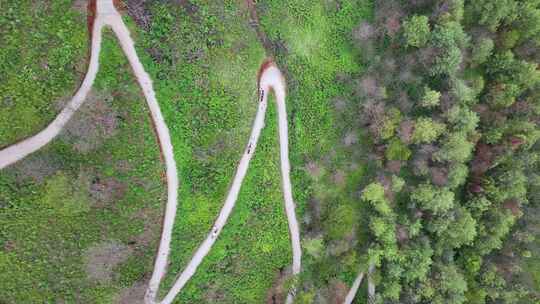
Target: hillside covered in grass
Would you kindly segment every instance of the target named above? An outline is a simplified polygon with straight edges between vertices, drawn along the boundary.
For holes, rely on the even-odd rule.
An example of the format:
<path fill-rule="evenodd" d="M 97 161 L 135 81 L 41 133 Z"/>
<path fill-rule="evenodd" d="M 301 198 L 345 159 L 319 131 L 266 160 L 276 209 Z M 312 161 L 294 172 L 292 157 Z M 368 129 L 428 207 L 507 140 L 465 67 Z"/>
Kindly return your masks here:
<path fill-rule="evenodd" d="M 127 0 L 118 2 L 145 70 L 150 74 L 161 110 L 170 131 L 180 179 L 179 199 L 167 272 L 161 285 L 159 298 L 164 296 L 210 230 L 222 206 L 247 140 L 258 104 L 257 72 L 265 58 L 273 58 L 286 80 L 291 173 L 296 211 L 301 226 L 302 272 L 296 277 L 290 276 L 292 255 L 282 191 L 276 106 L 270 97 L 266 122 L 234 211 L 211 251 L 174 303 L 284 303 L 289 289 L 296 288 L 295 303 L 343 303 L 358 272 L 367 274 L 353 303 L 430 303 L 441 304 L 538 303 L 540 299 L 540 128 L 540 71 L 540 2 L 536 0 L 378 0 L 270 0 L 266 1 L 242 0 Z M 141 303 L 153 267 L 166 201 L 166 184 L 164 166 L 144 97 L 112 32 L 105 32 L 98 75 L 90 95 L 59 136 L 41 150 L 0 171 L 0 303 Z M 4 1 L 0 6 L 0 149 L 35 134 L 53 120 L 79 86 L 87 67 L 89 43 L 86 1 Z M 376 286 L 375 296 L 368 300 L 367 279 Z"/>

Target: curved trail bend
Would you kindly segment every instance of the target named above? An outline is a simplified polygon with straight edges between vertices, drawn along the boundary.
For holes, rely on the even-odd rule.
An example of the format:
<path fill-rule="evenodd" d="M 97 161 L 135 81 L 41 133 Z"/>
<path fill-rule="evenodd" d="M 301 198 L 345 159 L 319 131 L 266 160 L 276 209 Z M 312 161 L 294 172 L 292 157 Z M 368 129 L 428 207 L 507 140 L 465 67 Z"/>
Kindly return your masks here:
<path fill-rule="evenodd" d="M 69 103 L 47 127 L 35 135 L 0 151 L 0 170 L 20 160 L 43 147 L 56 137 L 84 101 L 93 84 L 99 69 L 99 59 L 102 37 L 102 29 L 108 25 L 116 35 L 123 51 L 127 57 L 147 102 L 159 141 L 160 147 L 165 160 L 167 181 L 167 195 L 166 216 L 164 220 L 160 244 L 155 262 L 155 270 L 150 281 L 150 286 L 157 286 L 164 273 L 170 249 L 170 243 L 176 210 L 179 182 L 169 131 L 163 117 L 153 89 L 152 82 L 149 76 L 146 72 L 137 55 L 129 31 L 123 22 L 120 14 L 115 7 L 112 0 L 95 0 L 95 17 L 92 22 L 91 53 L 90 61 L 86 75 L 79 89 Z"/>
<path fill-rule="evenodd" d="M 301 263 L 301 252 L 299 227 L 295 212 L 295 206 L 292 195 L 292 189 L 290 179 L 290 165 L 288 155 L 288 127 L 285 101 L 286 93 L 285 81 L 280 71 L 273 62 L 269 61 L 262 65 L 259 81 L 259 104 L 249 140 L 241 159 L 225 202 L 211 230 L 203 242 L 196 251 L 191 260 L 175 282 L 171 289 L 159 304 L 170 304 L 194 274 L 204 258 L 209 252 L 227 221 L 235 205 L 244 178 L 247 172 L 250 161 L 255 151 L 259 137 L 263 128 L 269 92 L 273 89 L 276 99 L 278 114 L 282 184 L 286 212 L 288 220 L 293 254 L 293 260 L 292 271 L 294 275 L 300 273 Z M 146 303 L 156 303 L 151 296 L 155 294 L 155 290 L 148 289 Z M 285 303 L 293 303 L 294 289 L 288 295 Z"/>
<path fill-rule="evenodd" d="M 238 166 L 237 171 L 223 207 L 210 233 L 198 249 L 186 268 L 179 276 L 172 288 L 161 302 L 155 302 L 160 283 L 166 271 L 173 225 L 177 209 L 178 189 L 179 181 L 169 132 L 156 99 L 151 80 L 137 56 L 130 34 L 112 0 L 95 0 L 96 12 L 92 28 L 91 51 L 90 61 L 86 75 L 79 89 L 68 104 L 46 128 L 35 135 L 8 147 L 0 151 L 0 169 L 7 167 L 46 145 L 57 136 L 86 98 L 93 84 L 99 69 L 99 59 L 102 37 L 102 29 L 106 26 L 110 26 L 117 37 L 122 49 L 125 54 L 142 89 L 154 122 L 161 150 L 165 159 L 168 194 L 162 233 L 154 268 L 145 297 L 145 302 L 150 304 L 159 303 L 166 304 L 171 303 L 196 270 L 215 242 L 227 220 L 236 202 L 241 185 L 248 168 L 264 123 L 268 95 L 271 89 L 275 93 L 278 110 L 278 117 L 282 182 L 286 211 L 292 244 L 293 258 L 292 273 L 299 274 L 301 265 L 301 249 L 298 223 L 296 217 L 290 179 L 290 167 L 288 155 L 288 127 L 285 103 L 286 91 L 284 78 L 276 65 L 269 61 L 263 65 L 259 79 L 260 98 L 258 111 L 254 122 L 249 142 Z M 286 303 L 292 303 L 294 294 L 294 289 L 287 296 Z"/>

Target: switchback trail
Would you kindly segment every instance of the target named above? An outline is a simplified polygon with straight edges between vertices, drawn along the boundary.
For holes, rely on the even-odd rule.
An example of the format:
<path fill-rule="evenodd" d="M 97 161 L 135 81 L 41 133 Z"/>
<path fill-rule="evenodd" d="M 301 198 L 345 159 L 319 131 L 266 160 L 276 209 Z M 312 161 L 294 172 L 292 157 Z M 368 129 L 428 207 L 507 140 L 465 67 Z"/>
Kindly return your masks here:
<path fill-rule="evenodd" d="M 301 252 L 299 227 L 295 212 L 295 206 L 292 195 L 292 189 L 290 179 L 290 166 L 288 154 L 288 127 L 285 101 L 286 93 L 285 81 L 280 71 L 272 61 L 267 61 L 261 67 L 259 78 L 259 107 L 253 125 L 250 138 L 242 156 L 225 202 L 212 228 L 203 242 L 196 251 L 191 260 L 175 282 L 171 289 L 159 304 L 170 304 L 194 274 L 204 258 L 209 252 L 221 232 L 235 205 L 244 178 L 247 172 L 250 161 L 255 151 L 259 137 L 264 125 L 268 97 L 270 90 L 274 90 L 278 112 L 278 118 L 282 183 L 286 213 L 288 220 L 293 256 L 292 274 L 296 275 L 300 272 L 301 264 Z M 147 304 L 156 303 L 154 297 L 156 290 L 148 289 L 146 300 Z M 291 289 L 285 303 L 292 304 L 295 291 Z"/>
<path fill-rule="evenodd" d="M 155 270 L 150 281 L 150 286 L 157 286 L 164 273 L 170 249 L 170 241 L 176 212 L 179 182 L 169 131 L 163 117 L 153 89 L 152 82 L 149 76 L 145 71 L 136 53 L 130 34 L 112 0 L 90 0 L 89 8 L 95 9 L 95 15 L 89 22 L 92 31 L 91 38 L 91 55 L 88 70 L 79 89 L 71 100 L 55 119 L 43 130 L 37 134 L 0 151 L 0 169 L 12 164 L 43 147 L 56 137 L 84 101 L 93 84 L 99 69 L 99 59 L 102 37 L 102 29 L 106 26 L 110 26 L 117 37 L 123 51 L 127 57 L 147 102 L 159 141 L 161 151 L 165 160 L 168 193 L 166 210 L 160 244 L 155 262 Z"/>
<path fill-rule="evenodd" d="M 68 104 L 46 128 L 35 135 L 10 146 L 0 151 L 0 169 L 7 167 L 46 145 L 58 135 L 84 101 L 93 84 L 99 69 L 99 59 L 102 37 L 102 29 L 108 25 L 116 35 L 123 51 L 127 57 L 147 102 L 153 120 L 166 167 L 168 195 L 160 243 L 154 266 L 154 270 L 145 295 L 145 303 L 157 303 L 170 304 L 194 273 L 215 242 L 227 220 L 236 202 L 241 185 L 249 166 L 249 162 L 253 156 L 264 122 L 269 91 L 273 90 L 277 100 L 282 184 L 293 254 L 292 271 L 294 275 L 300 273 L 301 261 L 301 252 L 299 226 L 296 217 L 290 178 L 290 167 L 288 155 L 288 126 L 285 102 L 286 92 L 285 82 L 280 71 L 272 61 L 264 62 L 259 74 L 259 106 L 248 144 L 238 166 L 237 171 L 223 207 L 214 225 L 205 240 L 197 250 L 185 269 L 180 275 L 162 302 L 155 302 L 160 283 L 166 271 L 172 233 L 177 207 L 179 181 L 169 132 L 156 99 L 151 80 L 137 56 L 130 34 L 112 0 L 90 0 L 90 7 L 95 7 L 95 16 L 90 22 L 92 31 L 91 38 L 91 52 L 90 61 L 86 75 L 79 89 Z M 295 290 L 290 290 L 285 303 L 292 303 Z"/>

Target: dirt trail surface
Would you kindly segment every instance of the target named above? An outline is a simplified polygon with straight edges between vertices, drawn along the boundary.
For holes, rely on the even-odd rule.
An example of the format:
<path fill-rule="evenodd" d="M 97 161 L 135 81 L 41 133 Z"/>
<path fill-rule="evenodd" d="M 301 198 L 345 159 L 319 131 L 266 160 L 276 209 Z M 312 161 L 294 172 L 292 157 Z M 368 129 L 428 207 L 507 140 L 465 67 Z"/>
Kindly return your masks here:
<path fill-rule="evenodd" d="M 259 79 L 259 104 L 249 140 L 239 164 L 232 184 L 223 206 L 211 230 L 186 267 L 177 279 L 169 292 L 160 303 L 165 304 L 170 304 L 194 274 L 204 258 L 209 252 L 224 227 L 235 205 L 243 181 L 256 148 L 259 137 L 263 128 L 269 92 L 273 90 L 276 98 L 278 113 L 282 183 L 286 212 L 288 220 L 293 254 L 293 260 L 292 271 L 293 275 L 299 274 L 301 266 L 301 253 L 299 227 L 296 217 L 290 179 L 290 167 L 288 155 L 288 128 L 286 108 L 285 104 L 286 90 L 284 79 L 280 71 L 273 62 L 267 61 L 261 68 Z M 291 291 L 287 297 L 286 303 L 292 303 L 295 291 Z M 155 299 L 147 296 L 146 303 L 151 304 Z"/>
<path fill-rule="evenodd" d="M 368 272 L 368 300 L 370 301 L 374 301 L 375 297 L 375 284 L 373 281 L 373 276 L 374 268 L 375 268 L 373 264 L 372 263 L 369 267 Z"/>
<path fill-rule="evenodd" d="M 45 129 L 33 136 L 0 151 L 0 169 L 12 164 L 43 147 L 56 137 L 84 101 L 92 86 L 99 68 L 99 58 L 103 27 L 108 26 L 112 28 L 131 66 L 148 104 L 165 162 L 168 188 L 168 197 L 160 243 L 152 275 L 145 296 L 145 303 L 171 303 L 194 273 L 215 242 L 233 209 L 264 124 L 268 96 L 270 89 L 274 91 L 278 109 L 278 117 L 282 182 L 286 212 L 289 224 L 293 255 L 292 273 L 299 274 L 301 265 L 301 253 L 299 227 L 296 217 L 290 179 L 290 167 L 288 155 L 288 126 L 285 102 L 286 92 L 285 84 L 282 74 L 273 62 L 269 61 L 262 65 L 259 77 L 259 106 L 248 144 L 238 166 L 237 171 L 223 207 L 215 223 L 207 237 L 165 297 L 162 302 L 155 302 L 160 283 L 166 271 L 173 226 L 177 209 L 178 189 L 178 176 L 170 136 L 154 92 L 151 80 L 137 56 L 130 34 L 112 0 L 97 0 L 91 2 L 94 18 L 89 23 L 92 29 L 91 56 L 87 73 L 80 88 L 69 103 Z M 288 295 L 286 303 L 292 303 L 294 294 L 294 289 Z"/>
<path fill-rule="evenodd" d="M 99 68 L 99 56 L 102 38 L 102 29 L 106 26 L 111 27 L 118 39 L 122 49 L 126 55 L 148 104 L 165 162 L 168 188 L 168 197 L 160 245 L 155 263 L 155 270 L 150 281 L 150 291 L 156 291 L 160 280 L 164 273 L 170 248 L 169 247 L 176 210 L 177 203 L 178 175 L 168 128 L 166 125 L 157 102 L 150 77 L 145 71 L 136 53 L 130 34 L 112 0 L 98 0 L 90 2 L 91 13 L 95 14 L 93 19 L 88 22 L 92 29 L 91 50 L 91 57 L 87 73 L 80 88 L 68 104 L 53 121 L 44 130 L 29 138 L 0 151 L 0 169 L 14 163 L 44 146 L 57 136 L 75 112 L 83 103 L 91 88 Z"/>
<path fill-rule="evenodd" d="M 352 285 L 349 291 L 343 304 L 351 304 L 354 300 L 361 284 L 364 276 L 364 272 L 360 271 Z M 368 268 L 368 301 L 373 301 L 375 297 L 375 284 L 372 279 L 372 275 L 375 268 L 375 264 L 370 264 Z"/>
<path fill-rule="evenodd" d="M 364 272 L 360 272 L 353 283 L 353 284 L 350 289 L 343 304 L 351 304 L 355 298 L 359 288 L 362 282 L 364 276 Z"/>

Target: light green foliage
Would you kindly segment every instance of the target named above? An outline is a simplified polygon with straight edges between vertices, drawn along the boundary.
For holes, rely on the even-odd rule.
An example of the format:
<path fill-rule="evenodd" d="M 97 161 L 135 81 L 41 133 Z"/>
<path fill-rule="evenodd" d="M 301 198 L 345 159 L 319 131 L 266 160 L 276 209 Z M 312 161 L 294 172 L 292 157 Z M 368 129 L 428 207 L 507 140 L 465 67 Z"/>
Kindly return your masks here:
<path fill-rule="evenodd" d="M 411 154 L 411 152 L 409 148 L 403 143 L 401 141 L 399 138 L 395 138 L 391 139 L 385 152 L 386 158 L 389 160 L 400 160 L 404 161 L 408 160 Z"/>
<path fill-rule="evenodd" d="M 526 201 L 527 185 L 528 179 L 520 163 L 517 161 L 511 165 L 511 166 L 507 163 L 501 165 L 496 173 L 493 174 L 493 183 L 489 183 L 487 188 L 490 198 L 495 201 L 503 202 L 512 199 Z"/>
<path fill-rule="evenodd" d="M 308 239 L 303 241 L 302 243 L 303 247 L 306 252 L 306 253 L 315 258 L 319 258 L 324 250 L 324 246 L 323 239 L 321 238 L 314 238 L 312 239 Z"/>
<path fill-rule="evenodd" d="M 533 1 L 529 1 L 520 3 L 518 10 L 519 10 L 519 17 L 516 22 L 516 26 L 521 34 L 523 39 L 536 37 L 540 32 L 540 9 L 538 6 L 538 4 Z"/>
<path fill-rule="evenodd" d="M 477 102 L 476 98 L 483 88 L 483 79 L 480 77 L 476 77 L 470 80 L 472 83 L 470 87 L 464 80 L 460 79 L 455 79 L 452 83 L 452 89 L 451 91 L 455 98 L 460 101 L 461 104 L 469 106 L 474 104 Z"/>
<path fill-rule="evenodd" d="M 373 216 L 370 220 L 369 226 L 375 237 L 381 242 L 385 244 L 389 244 L 395 241 L 395 233 L 391 224 L 383 217 Z"/>
<path fill-rule="evenodd" d="M 524 146 L 528 148 L 532 147 L 540 138 L 540 131 L 535 123 L 530 121 L 525 121 L 519 118 L 509 120 L 505 127 L 503 131 L 505 135 L 516 136 L 524 141 Z"/>
<path fill-rule="evenodd" d="M 295 300 L 295 303 L 300 304 L 309 304 L 313 303 L 316 295 L 314 291 L 310 292 L 302 291 L 297 296 Z"/>
<path fill-rule="evenodd" d="M 72 185 L 70 182 L 71 178 L 62 173 L 58 173 L 47 181 L 42 199 L 42 203 L 49 208 L 50 208 L 60 216 L 70 216 L 89 211 L 90 207 L 90 202 L 86 194 Z"/>
<path fill-rule="evenodd" d="M 448 187 L 452 189 L 460 186 L 464 184 L 468 176 L 468 168 L 465 164 L 459 163 L 452 166 L 448 175 Z"/>
<path fill-rule="evenodd" d="M 448 5 L 448 12 L 447 12 L 440 17 L 441 21 L 446 21 L 450 20 L 459 22 L 463 20 L 464 14 L 464 0 L 451 0 L 453 1 L 445 2 L 445 5 Z"/>
<path fill-rule="evenodd" d="M 381 184 L 377 183 L 371 183 L 365 188 L 362 194 L 362 200 L 369 202 L 372 207 L 377 211 L 383 215 L 390 215 L 392 211 L 388 204 L 387 200 L 386 200 L 384 192 L 384 188 Z"/>
<path fill-rule="evenodd" d="M 483 75 L 479 70 L 475 69 L 469 69 L 465 71 L 464 78 L 470 85 L 471 92 L 473 97 L 472 102 L 472 104 L 473 104 L 479 101 L 475 98 L 481 93 L 485 86 L 485 82 L 486 82 Z M 461 97 L 460 90 L 459 91 L 456 85 L 456 87 L 455 91 L 457 96 L 457 97 Z"/>
<path fill-rule="evenodd" d="M 494 43 L 492 39 L 488 38 L 484 38 L 472 45 L 472 55 L 471 59 L 472 63 L 476 64 L 477 65 L 484 63 L 491 55 L 494 48 Z"/>
<path fill-rule="evenodd" d="M 432 42 L 435 47 L 439 48 L 441 54 L 435 58 L 434 64 L 431 68 L 431 73 L 434 75 L 446 74 L 453 75 L 457 69 L 462 60 L 462 56 L 460 48 L 465 46 L 469 43 L 469 38 L 459 23 L 453 21 L 438 24 L 435 28 L 432 35 Z"/>
<path fill-rule="evenodd" d="M 459 48 L 468 46 L 470 39 L 468 35 L 464 30 L 460 23 L 455 21 L 448 21 L 436 25 L 431 38 L 433 45 L 440 48 L 445 49 L 449 48 L 453 46 Z"/>
<path fill-rule="evenodd" d="M 449 110 L 447 114 L 447 118 L 449 122 L 453 124 L 453 129 L 460 132 L 464 134 L 469 134 L 473 133 L 476 129 L 480 120 L 478 116 L 475 112 L 471 110 L 466 107 L 456 105 Z"/>
<path fill-rule="evenodd" d="M 395 131 L 401 120 L 401 113 L 397 108 L 393 107 L 389 109 L 388 109 L 386 114 L 385 115 L 383 125 L 381 132 L 381 138 L 384 139 L 388 139 L 392 137 L 395 133 Z"/>
<path fill-rule="evenodd" d="M 390 280 L 382 282 L 382 290 L 383 288 L 382 296 L 387 299 L 395 300 L 399 300 L 399 298 L 401 291 L 401 286 L 398 282 L 394 281 L 388 281 Z M 381 302 L 380 300 L 379 303 Z"/>
<path fill-rule="evenodd" d="M 152 25 L 147 32 L 137 31 L 138 50 L 153 79 L 158 99 L 170 130 L 181 181 L 179 213 L 184 215 L 176 218 L 169 270 L 161 286 L 162 291 L 169 289 L 176 277 L 210 229 L 221 207 L 248 138 L 251 124 L 257 108 L 257 71 L 266 56 L 263 48 L 249 22 L 249 12 L 239 3 L 232 1 L 197 1 L 185 6 L 161 2 L 146 3 L 152 16 Z M 212 292 L 199 286 L 213 281 L 215 287 L 225 291 L 218 301 L 225 303 L 258 303 L 264 300 L 278 269 L 290 263 L 291 255 L 280 183 L 279 158 L 275 102 L 270 97 L 266 123 L 239 195 L 236 207 L 218 240 L 195 274 L 176 301 L 183 303 L 204 303 Z M 300 217 L 305 199 L 302 189 L 295 193 Z M 291 128 L 289 135 L 295 134 Z M 293 181 L 297 173 L 293 172 Z"/>
<path fill-rule="evenodd" d="M 0 244 L 16 243 L 13 250 L 0 256 L 0 279 L 4 288 L 0 289 L 0 298 L 9 303 L 53 303 L 60 302 L 111 303 L 120 290 L 136 283 L 142 274 L 151 272 L 159 233 L 159 223 L 146 221 L 142 219 L 159 217 L 165 196 L 165 186 L 160 182 L 163 169 L 145 103 L 124 58 L 116 56 L 121 52 L 117 46 L 102 53 L 101 62 L 107 65 L 116 65 L 116 69 L 127 77 L 105 87 L 106 91 L 117 92 L 109 102 L 111 107 L 125 121 L 119 121 L 114 135 L 91 153 L 82 154 L 59 138 L 21 162 L 0 172 L 0 201 L 9 202 L 10 208 L 0 208 L 0 225 L 5 228 L 0 237 Z M 110 239 L 135 250 L 137 254 L 116 267 L 113 280 L 105 284 L 87 278 L 84 251 Z M 103 185 L 105 180 L 112 180 L 120 188 L 112 190 Z M 112 197 L 105 199 L 100 194 L 103 188 L 107 191 L 112 191 Z M 42 181 L 30 178 L 36 173 L 29 170 L 43 173 Z M 68 1 L 61 6 L 67 12 L 72 2 Z M 106 34 L 105 41 L 112 44 L 112 37 Z M 72 91 L 68 82 L 65 90 Z M 92 180 L 98 183 L 91 189 Z M 98 72 L 98 79 L 106 76 Z M 134 240 L 136 245 L 127 245 Z M 80 39 L 86 40 L 85 34 Z"/>
<path fill-rule="evenodd" d="M 509 30 L 499 34 L 501 35 L 500 44 L 501 48 L 506 50 L 514 48 L 520 39 L 520 35 L 519 31 L 515 30 Z"/>
<path fill-rule="evenodd" d="M 523 60 L 516 59 L 515 56 L 510 50 L 491 57 L 486 71 L 489 76 L 499 83 L 515 86 L 520 89 L 516 92 L 521 93 L 523 90 L 528 89 L 540 83 L 540 71 L 537 70 L 537 64 Z"/>
<path fill-rule="evenodd" d="M 476 222 L 469 211 L 464 208 L 458 208 L 455 210 L 448 228 L 441 233 L 440 237 L 440 241 L 443 242 L 445 246 L 452 248 L 458 248 L 464 245 L 470 245 L 476 236 Z"/>
<path fill-rule="evenodd" d="M 405 180 L 395 175 L 392 175 L 392 188 L 391 190 L 395 193 L 400 192 L 405 184 Z"/>
<path fill-rule="evenodd" d="M 521 90 L 517 84 L 507 83 L 501 83 L 492 85 L 488 89 L 488 93 L 484 96 L 487 103 L 491 104 L 494 108 L 499 109 L 508 107 L 512 105 L 516 100 L 516 98 L 519 94 Z"/>
<path fill-rule="evenodd" d="M 438 271 L 439 275 L 437 276 L 438 280 L 436 287 L 437 291 L 436 295 L 432 298 L 432 303 L 437 304 L 457 304 L 464 303 L 465 299 L 464 295 L 467 290 L 467 285 L 466 281 L 464 277 L 458 270 L 454 265 L 442 265 L 438 267 Z"/>
<path fill-rule="evenodd" d="M 381 184 L 377 183 L 371 183 L 363 190 L 362 195 L 362 199 L 369 202 L 380 202 L 385 200 L 384 192 L 384 188 Z"/>
<path fill-rule="evenodd" d="M 513 21 L 516 17 L 517 9 L 517 2 L 513 0 L 478 0 L 476 1 L 471 1 L 469 5 L 468 9 L 472 10 L 479 18 L 478 23 L 485 25 L 491 30 L 494 31 L 503 23 L 509 23 Z"/>
<path fill-rule="evenodd" d="M 340 205 L 330 211 L 329 219 L 326 222 L 327 228 L 327 232 L 328 236 L 332 239 L 341 239 L 347 236 L 352 231 L 354 227 L 355 215 L 354 209 L 349 205 Z"/>
<path fill-rule="evenodd" d="M 430 29 L 427 17 L 422 15 L 415 15 L 406 20 L 403 23 L 403 27 L 404 35 L 407 45 L 415 47 L 423 47 L 427 42 L 429 38 L 430 33 Z"/>
<path fill-rule="evenodd" d="M 429 184 L 425 183 L 418 186 L 411 194 L 411 198 L 414 202 L 418 203 L 421 208 L 427 210 L 431 211 L 435 213 L 443 213 L 451 209 L 454 205 L 454 193 L 444 188 L 439 188 Z"/>
<path fill-rule="evenodd" d="M 404 265 L 404 278 L 406 282 L 413 282 L 417 280 L 424 280 L 427 276 L 429 272 L 430 268 L 432 264 L 432 257 L 434 253 L 431 247 L 428 242 L 423 241 L 423 242 L 416 244 L 415 248 L 410 247 L 403 250 L 403 254 L 405 262 Z"/>
<path fill-rule="evenodd" d="M 342 135 L 358 122 L 358 112 L 352 109 L 359 103 L 351 97 L 354 89 L 350 83 L 338 80 L 359 76 L 363 69 L 361 57 L 362 53 L 354 44 L 350 33 L 371 15 L 373 1 L 320 1 L 298 0 L 292 1 L 278 0 L 268 2 L 257 2 L 260 30 L 266 34 L 273 45 L 267 50 L 268 56 L 272 56 L 286 74 L 288 89 L 287 108 L 289 115 L 290 156 L 293 170 L 292 177 L 295 200 L 300 206 L 313 198 L 318 200 L 325 206 L 321 226 L 329 243 L 339 243 L 349 247 L 351 236 L 361 244 L 367 240 L 367 230 L 355 229 L 359 224 L 367 227 L 367 204 L 358 204 L 358 198 L 354 196 L 360 184 L 364 185 L 364 180 L 374 173 L 372 166 L 354 158 L 367 154 L 370 144 L 365 131 L 357 128 L 360 144 L 352 149 L 341 149 Z M 329 254 L 324 256 L 323 261 L 312 267 L 304 263 L 304 268 L 314 279 L 307 282 L 321 282 L 333 277 L 342 276 L 345 282 L 350 282 L 358 268 L 356 262 L 346 263 Z M 321 177 L 317 182 L 308 178 L 302 169 L 308 159 L 336 168 L 347 167 L 351 160 L 359 163 L 360 169 L 347 173 L 346 185 L 337 189 L 333 179 Z M 332 215 L 341 204 L 347 205 L 353 221 L 340 223 L 345 233 L 335 233 L 339 237 L 348 234 L 347 244 L 344 239 L 334 239 L 326 233 L 335 217 Z M 335 111 L 334 102 L 337 98 L 345 101 L 345 110 Z M 385 127 L 393 134 L 395 127 L 388 123 Z M 351 248 L 342 254 L 346 256 L 356 248 Z M 264 302 L 262 300 L 248 303 Z"/>
<path fill-rule="evenodd" d="M 492 250 L 501 248 L 503 242 L 503 238 L 509 233 L 510 229 L 515 222 L 515 218 L 507 209 L 494 208 L 486 210 L 484 216 L 489 219 L 489 222 L 479 223 L 477 230 L 478 236 L 474 244 L 474 248 L 478 253 L 482 255 L 490 253 Z"/>
<path fill-rule="evenodd" d="M 468 208 L 473 211 L 473 213 L 477 215 L 481 214 L 489 208 L 492 204 L 492 203 L 489 199 L 482 195 L 483 196 L 475 196 L 469 200 L 465 203 Z"/>
<path fill-rule="evenodd" d="M 415 123 L 415 127 L 413 135 L 413 142 L 418 143 L 429 143 L 434 141 L 446 130 L 446 126 L 442 123 L 436 122 L 430 118 L 426 117 L 422 117 L 417 119 Z"/>
<path fill-rule="evenodd" d="M 421 104 L 423 107 L 430 108 L 438 106 L 440 102 L 440 98 L 441 96 L 440 92 L 431 89 L 427 86 L 424 87 L 424 92 L 421 100 Z"/>
<path fill-rule="evenodd" d="M 460 49 L 452 45 L 446 50 L 444 55 L 436 57 L 434 65 L 431 67 L 431 71 L 432 75 L 450 74 L 454 74 L 462 60 L 462 55 Z"/>
<path fill-rule="evenodd" d="M 473 143 L 469 142 L 464 134 L 460 132 L 456 132 L 449 135 L 447 139 L 443 141 L 443 144 L 440 150 L 433 155 L 433 159 L 440 161 L 454 162 L 458 163 L 467 161 L 471 156 L 474 147 Z"/>

